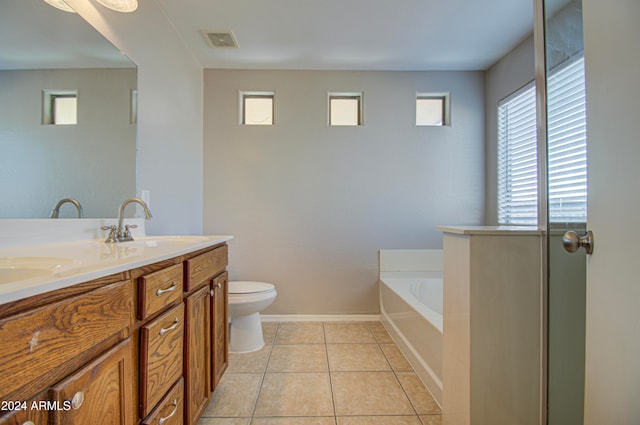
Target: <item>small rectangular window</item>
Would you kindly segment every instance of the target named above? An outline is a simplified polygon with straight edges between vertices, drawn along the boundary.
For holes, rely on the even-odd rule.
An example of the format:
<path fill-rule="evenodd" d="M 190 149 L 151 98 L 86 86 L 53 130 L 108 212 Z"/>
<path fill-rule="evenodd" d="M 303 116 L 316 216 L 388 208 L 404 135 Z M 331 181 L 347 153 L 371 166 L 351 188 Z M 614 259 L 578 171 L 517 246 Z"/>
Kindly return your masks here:
<path fill-rule="evenodd" d="M 77 125 L 77 91 L 69 91 L 43 90 L 43 124 L 60 125 Z"/>
<path fill-rule="evenodd" d="M 359 126 L 363 124 L 362 113 L 362 93 L 329 93 L 329 126 Z"/>
<path fill-rule="evenodd" d="M 241 92 L 241 125 L 274 125 L 274 98 L 275 94 L 272 92 Z"/>
<path fill-rule="evenodd" d="M 449 125 L 449 98 L 448 94 L 418 94 L 416 97 L 416 126 L 444 126 Z"/>

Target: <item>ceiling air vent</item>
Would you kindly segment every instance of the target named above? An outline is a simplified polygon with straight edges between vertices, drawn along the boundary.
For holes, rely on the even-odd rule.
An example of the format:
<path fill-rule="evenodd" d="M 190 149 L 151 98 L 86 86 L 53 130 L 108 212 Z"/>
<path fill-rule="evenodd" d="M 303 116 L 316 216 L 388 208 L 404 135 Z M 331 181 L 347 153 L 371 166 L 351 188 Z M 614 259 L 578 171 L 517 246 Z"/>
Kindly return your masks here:
<path fill-rule="evenodd" d="M 216 48 L 238 48 L 237 43 L 231 31 L 212 31 L 202 30 L 202 32 L 209 45 Z"/>

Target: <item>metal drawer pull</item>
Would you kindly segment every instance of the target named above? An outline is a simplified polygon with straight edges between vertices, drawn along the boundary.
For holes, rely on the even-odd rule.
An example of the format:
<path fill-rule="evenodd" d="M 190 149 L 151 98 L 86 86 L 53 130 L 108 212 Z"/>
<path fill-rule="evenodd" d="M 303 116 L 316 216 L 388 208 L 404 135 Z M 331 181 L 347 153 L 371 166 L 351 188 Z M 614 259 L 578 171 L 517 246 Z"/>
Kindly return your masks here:
<path fill-rule="evenodd" d="M 165 417 L 161 417 L 158 422 L 159 425 L 161 425 L 167 421 L 167 420 L 173 416 L 174 416 L 177 411 L 178 407 L 178 403 L 177 399 L 174 399 L 173 404 L 174 408 L 172 412 L 167 416 Z"/>
<path fill-rule="evenodd" d="M 177 286 L 178 285 L 174 282 L 173 281 L 171 285 L 169 288 L 165 289 L 159 289 L 155 292 L 158 297 L 167 292 L 171 292 L 176 290 Z"/>
<path fill-rule="evenodd" d="M 179 318 L 175 318 L 173 324 L 173 325 L 168 328 L 164 328 L 160 329 L 159 334 L 161 336 L 168 332 L 175 330 L 178 326 L 179 322 Z"/>
<path fill-rule="evenodd" d="M 217 288 L 222 288 L 222 283 L 218 282 L 216 285 Z"/>
<path fill-rule="evenodd" d="M 34 422 L 29 420 L 29 421 L 24 422 L 22 425 L 35 425 L 35 423 Z"/>
<path fill-rule="evenodd" d="M 84 394 L 82 391 L 78 391 L 73 397 L 71 401 L 71 405 L 74 410 L 76 410 L 80 408 L 84 402 L 85 398 Z"/>

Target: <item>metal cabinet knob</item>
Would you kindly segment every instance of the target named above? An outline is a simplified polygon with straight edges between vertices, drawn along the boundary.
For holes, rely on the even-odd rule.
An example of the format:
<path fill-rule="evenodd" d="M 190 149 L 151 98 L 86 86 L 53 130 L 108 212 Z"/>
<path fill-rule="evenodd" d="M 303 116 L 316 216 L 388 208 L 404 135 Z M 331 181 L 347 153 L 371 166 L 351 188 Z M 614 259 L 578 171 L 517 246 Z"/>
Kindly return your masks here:
<path fill-rule="evenodd" d="M 35 423 L 34 422 L 29 420 L 29 421 L 24 422 L 22 425 L 35 425 Z"/>
<path fill-rule="evenodd" d="M 76 410 L 80 408 L 84 402 L 85 398 L 85 394 L 81 391 L 77 391 L 79 392 L 75 393 L 71 401 L 71 405 L 74 410 Z"/>
<path fill-rule="evenodd" d="M 588 231 L 584 236 L 580 236 L 574 231 L 568 231 L 564 233 L 562 239 L 562 243 L 565 250 L 570 253 L 575 253 L 580 247 L 584 247 L 587 254 L 592 254 L 594 247 L 594 239 L 592 231 Z"/>

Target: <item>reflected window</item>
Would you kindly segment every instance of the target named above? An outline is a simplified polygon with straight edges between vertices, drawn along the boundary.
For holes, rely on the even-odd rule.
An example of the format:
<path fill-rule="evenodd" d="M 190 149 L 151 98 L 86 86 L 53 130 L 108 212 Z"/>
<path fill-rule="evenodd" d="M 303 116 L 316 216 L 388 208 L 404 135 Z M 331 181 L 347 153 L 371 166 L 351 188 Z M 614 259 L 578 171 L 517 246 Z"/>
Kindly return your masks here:
<path fill-rule="evenodd" d="M 45 90 L 43 93 L 43 124 L 58 125 L 77 125 L 77 91 L 65 91 Z"/>

